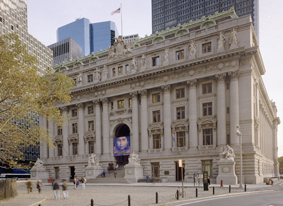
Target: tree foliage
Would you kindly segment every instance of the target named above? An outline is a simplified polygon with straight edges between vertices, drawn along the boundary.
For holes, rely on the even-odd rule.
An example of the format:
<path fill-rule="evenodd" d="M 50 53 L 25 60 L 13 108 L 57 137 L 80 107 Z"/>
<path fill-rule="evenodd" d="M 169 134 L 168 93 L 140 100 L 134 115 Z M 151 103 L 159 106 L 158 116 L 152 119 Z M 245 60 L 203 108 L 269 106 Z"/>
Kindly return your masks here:
<path fill-rule="evenodd" d="M 52 140 L 48 136 L 48 129 L 39 126 L 35 121 L 37 115 L 44 117 L 48 120 L 50 120 L 59 125 L 62 125 L 64 119 L 58 107 L 56 107 L 56 103 L 60 102 L 69 103 L 71 99 L 70 93 L 73 86 L 73 80 L 62 73 L 54 73 L 52 69 L 47 68 L 44 74 L 40 74 L 37 70 L 37 61 L 36 57 L 29 54 L 26 48 L 18 38 L 17 34 L 0 35 L 0 163 L 13 167 L 22 167 L 18 163 L 24 160 L 23 152 L 25 147 L 39 145 L 40 139 L 52 144 Z"/>

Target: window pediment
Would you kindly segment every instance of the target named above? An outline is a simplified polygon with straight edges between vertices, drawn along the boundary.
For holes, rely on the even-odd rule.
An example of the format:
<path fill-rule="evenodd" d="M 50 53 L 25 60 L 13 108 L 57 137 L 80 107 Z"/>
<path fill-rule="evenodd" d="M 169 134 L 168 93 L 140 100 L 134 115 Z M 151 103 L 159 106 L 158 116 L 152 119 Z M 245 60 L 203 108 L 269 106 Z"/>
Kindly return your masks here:
<path fill-rule="evenodd" d="M 56 145 L 63 144 L 63 136 L 61 135 L 57 135 L 59 136 L 55 136 L 55 143 Z"/>
<path fill-rule="evenodd" d="M 79 136 L 76 132 L 76 134 L 71 134 L 68 139 L 69 144 L 74 143 L 78 143 L 79 141 Z"/>
<path fill-rule="evenodd" d="M 216 125 L 217 121 L 216 115 L 212 116 L 206 116 L 198 119 L 198 129 L 200 130 L 208 128 L 211 128 L 216 129 Z"/>
<path fill-rule="evenodd" d="M 177 120 L 173 121 L 172 126 L 171 124 L 172 132 L 176 133 L 174 132 L 184 131 L 188 132 L 188 128 L 189 124 L 188 119 L 180 119 L 182 120 Z"/>
<path fill-rule="evenodd" d="M 94 141 L 95 143 L 96 139 L 95 132 L 93 131 L 90 131 L 86 132 L 84 136 L 84 140 L 85 142 Z"/>
<path fill-rule="evenodd" d="M 149 135 L 159 134 L 163 134 L 163 127 L 164 129 L 163 123 L 159 123 L 159 122 L 157 123 L 153 123 L 149 125 L 148 129 Z"/>

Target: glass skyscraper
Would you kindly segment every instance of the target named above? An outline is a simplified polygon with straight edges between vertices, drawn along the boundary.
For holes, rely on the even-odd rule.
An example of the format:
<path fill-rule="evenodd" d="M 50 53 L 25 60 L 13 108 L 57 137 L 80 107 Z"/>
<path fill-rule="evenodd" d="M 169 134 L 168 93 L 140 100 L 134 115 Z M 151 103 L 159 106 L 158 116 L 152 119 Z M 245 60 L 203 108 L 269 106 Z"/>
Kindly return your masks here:
<path fill-rule="evenodd" d="M 259 27 L 258 23 L 259 17 L 258 13 L 259 9 L 258 0 L 152 0 L 152 33 L 159 31 L 165 30 L 167 27 L 171 28 L 180 24 L 188 23 L 191 20 L 201 19 L 202 16 L 207 16 L 212 15 L 216 12 L 221 12 L 229 9 L 233 6 L 238 16 L 242 16 L 250 14 L 253 20 L 255 31 L 258 38 Z"/>

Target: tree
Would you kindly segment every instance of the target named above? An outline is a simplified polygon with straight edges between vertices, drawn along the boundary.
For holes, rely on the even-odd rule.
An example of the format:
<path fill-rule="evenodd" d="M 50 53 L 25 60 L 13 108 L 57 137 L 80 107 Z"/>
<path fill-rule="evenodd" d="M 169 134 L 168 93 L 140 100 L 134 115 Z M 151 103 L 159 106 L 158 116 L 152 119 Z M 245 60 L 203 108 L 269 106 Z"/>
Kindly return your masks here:
<path fill-rule="evenodd" d="M 37 70 L 37 59 L 29 53 L 19 39 L 17 34 L 0 35 L 0 164 L 12 167 L 23 167 L 18 163 L 24 160 L 23 149 L 28 146 L 34 146 L 38 145 L 41 139 L 48 142 L 49 145 L 53 146 L 53 142 L 49 137 L 47 128 L 41 128 L 39 125 L 35 124 L 34 115 L 39 115 L 61 126 L 66 117 L 63 117 L 59 108 L 55 106 L 58 102 L 69 103 L 71 99 L 70 93 L 74 83 L 73 80 L 62 73 L 56 73 L 51 69 L 47 68 L 44 74 L 40 74 Z"/>

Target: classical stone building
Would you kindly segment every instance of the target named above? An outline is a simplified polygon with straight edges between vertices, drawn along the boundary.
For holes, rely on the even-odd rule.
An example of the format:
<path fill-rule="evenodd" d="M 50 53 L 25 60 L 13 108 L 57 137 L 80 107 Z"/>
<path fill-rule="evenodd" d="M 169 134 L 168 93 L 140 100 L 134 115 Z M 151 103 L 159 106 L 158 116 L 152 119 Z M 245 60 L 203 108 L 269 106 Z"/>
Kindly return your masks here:
<path fill-rule="evenodd" d="M 139 154 L 140 163 L 143 168 L 143 175 L 149 175 L 170 181 L 180 181 L 182 172 L 177 163 L 179 159 L 183 160 L 185 180 L 192 181 L 193 173 L 207 172 L 214 183 L 219 173 L 218 164 L 222 147 L 229 144 L 235 153 L 235 172 L 238 177 L 240 173 L 240 140 L 236 133 L 236 125 L 241 127 L 243 151 L 243 183 L 262 183 L 264 178 L 278 176 L 277 145 L 277 126 L 280 122 L 274 102 L 270 101 L 261 76 L 265 74 L 265 69 L 250 16 L 237 17 L 233 9 L 213 15 L 154 34 L 127 44 L 119 37 L 111 48 L 56 67 L 57 72 L 63 72 L 76 81 L 72 93 L 73 97 L 71 103 L 67 105 L 61 104 L 57 105 L 70 117 L 62 129 L 44 119 L 41 123 L 49 128 L 50 137 L 54 138 L 56 149 L 49 147 L 42 141 L 41 146 L 41 158 L 51 178 L 68 178 L 75 175 L 79 177 L 84 176 L 90 154 L 94 152 L 105 169 L 109 162 L 126 164 L 128 156 L 114 156 L 114 138 L 122 136 L 130 136 L 130 151 Z"/>

